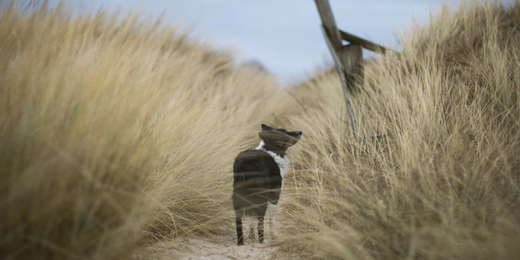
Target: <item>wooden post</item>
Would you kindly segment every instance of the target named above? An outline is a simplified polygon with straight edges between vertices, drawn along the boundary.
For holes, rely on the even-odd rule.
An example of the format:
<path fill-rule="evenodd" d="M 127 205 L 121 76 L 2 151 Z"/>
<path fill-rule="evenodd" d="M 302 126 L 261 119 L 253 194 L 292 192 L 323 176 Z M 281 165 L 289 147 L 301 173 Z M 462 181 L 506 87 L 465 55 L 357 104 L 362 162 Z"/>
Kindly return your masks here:
<path fill-rule="evenodd" d="M 333 46 L 332 42 L 328 36 L 324 26 L 322 26 L 322 31 L 325 39 L 335 63 L 341 82 L 347 109 L 350 120 L 353 133 L 355 137 L 358 137 L 358 131 L 357 122 L 350 101 L 349 97 L 349 93 L 347 79 L 344 66 L 340 60 L 339 56 Z"/>
<path fill-rule="evenodd" d="M 358 128 L 356 118 L 349 99 L 349 86 L 347 80 L 347 72 L 345 68 L 346 63 L 344 59 L 345 55 L 339 56 L 342 51 L 342 47 L 341 36 L 332 13 L 328 0 L 315 0 L 322 22 L 322 32 L 335 63 L 342 85 L 347 110 L 350 120 L 353 134 L 356 138 L 358 135 Z"/>
<path fill-rule="evenodd" d="M 338 54 L 345 68 L 346 77 L 348 88 L 350 92 L 355 92 L 363 82 L 364 78 L 363 55 L 362 53 L 363 45 L 358 43 L 352 43 L 342 47 Z"/>
<path fill-rule="evenodd" d="M 341 36 L 336 24 L 331 8 L 329 4 L 328 0 L 315 0 L 322 23 L 333 47 L 337 51 L 342 47 L 342 43 Z"/>
<path fill-rule="evenodd" d="M 355 137 L 359 137 L 357 122 L 349 99 L 350 91 L 356 90 L 355 86 L 359 86 L 363 83 L 364 77 L 363 58 L 362 49 L 365 48 L 384 55 L 388 51 L 394 51 L 384 47 L 338 29 L 328 0 L 315 0 L 322 23 L 321 29 L 336 66 L 341 82 L 347 109 L 349 115 L 353 133 Z M 367 137 L 375 138 L 384 137 L 384 134 L 378 134 Z M 343 47 L 342 39 L 351 43 Z"/>

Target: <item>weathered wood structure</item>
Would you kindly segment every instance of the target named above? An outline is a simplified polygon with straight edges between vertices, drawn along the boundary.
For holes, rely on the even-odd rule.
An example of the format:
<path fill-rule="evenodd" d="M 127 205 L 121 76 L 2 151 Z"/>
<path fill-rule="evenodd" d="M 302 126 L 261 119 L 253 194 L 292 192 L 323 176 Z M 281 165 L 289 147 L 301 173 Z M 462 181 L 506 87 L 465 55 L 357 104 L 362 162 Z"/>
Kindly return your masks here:
<path fill-rule="evenodd" d="M 364 48 L 384 55 L 389 49 L 364 39 L 338 29 L 328 0 L 315 0 L 316 5 L 322 22 L 322 32 L 335 63 L 341 81 L 346 104 L 354 136 L 359 137 L 357 121 L 350 102 L 350 93 L 356 91 L 362 84 L 364 78 L 363 59 L 362 49 Z M 347 45 L 343 45 L 342 40 L 349 42 Z"/>

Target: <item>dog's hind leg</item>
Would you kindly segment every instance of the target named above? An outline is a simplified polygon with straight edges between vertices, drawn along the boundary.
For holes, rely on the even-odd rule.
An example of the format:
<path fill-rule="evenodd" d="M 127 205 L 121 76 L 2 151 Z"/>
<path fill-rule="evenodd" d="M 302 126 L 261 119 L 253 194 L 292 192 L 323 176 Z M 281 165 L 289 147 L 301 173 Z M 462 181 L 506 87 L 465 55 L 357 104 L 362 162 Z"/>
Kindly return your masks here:
<path fill-rule="evenodd" d="M 264 217 L 258 217 L 258 230 L 259 242 L 262 243 L 264 242 Z"/>
<path fill-rule="evenodd" d="M 276 239 L 277 235 L 276 226 L 276 211 L 277 205 L 275 204 L 269 203 L 267 207 L 267 214 L 265 215 L 269 216 L 269 225 L 271 237 L 271 239 Z"/>
<path fill-rule="evenodd" d="M 243 229 L 241 217 L 237 216 L 236 219 L 236 229 L 237 233 L 238 245 L 244 245 Z"/>
<path fill-rule="evenodd" d="M 249 227 L 249 231 L 247 235 L 246 234 L 246 239 L 247 239 L 251 238 L 253 241 L 257 239 L 256 238 L 255 234 L 258 228 L 258 217 L 254 216 L 248 216 Z"/>

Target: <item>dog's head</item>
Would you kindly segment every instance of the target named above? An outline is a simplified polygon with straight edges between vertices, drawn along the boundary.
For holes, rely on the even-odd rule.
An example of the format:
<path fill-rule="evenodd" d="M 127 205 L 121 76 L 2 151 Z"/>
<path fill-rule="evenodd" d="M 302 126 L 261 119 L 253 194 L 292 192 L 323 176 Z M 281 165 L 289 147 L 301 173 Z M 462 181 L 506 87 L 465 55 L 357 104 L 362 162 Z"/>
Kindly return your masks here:
<path fill-rule="evenodd" d="M 262 124 L 262 130 L 259 134 L 260 138 L 267 144 L 273 145 L 281 148 L 286 149 L 295 144 L 301 139 L 302 135 L 302 131 L 297 131 L 289 132 L 285 129 L 275 129 L 264 124 Z"/>

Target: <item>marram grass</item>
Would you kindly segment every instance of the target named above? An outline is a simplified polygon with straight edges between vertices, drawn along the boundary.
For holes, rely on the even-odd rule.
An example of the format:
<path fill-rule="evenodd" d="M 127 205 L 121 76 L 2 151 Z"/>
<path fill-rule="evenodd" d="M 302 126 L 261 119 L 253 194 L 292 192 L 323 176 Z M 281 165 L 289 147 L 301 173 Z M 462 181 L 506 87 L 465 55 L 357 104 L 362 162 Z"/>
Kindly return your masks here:
<path fill-rule="evenodd" d="M 416 26 L 401 35 L 404 51 L 399 55 L 388 54 L 384 59 L 367 65 L 364 91 L 352 99 L 363 135 L 386 134 L 384 139 L 353 138 L 343 102 L 338 77 L 333 73 L 321 75 L 297 88 L 293 93 L 308 110 L 291 118 L 291 124 L 299 127 L 305 134 L 295 157 L 295 170 L 289 175 L 285 193 L 286 235 L 281 243 L 283 249 L 305 258 L 320 259 L 517 259 L 520 255 L 520 118 L 520 31 L 520 3 L 504 5 L 500 3 L 466 3 L 459 5 L 457 12 L 445 7 L 425 26 Z"/>
<path fill-rule="evenodd" d="M 465 2 L 455 11 L 446 6 L 426 25 L 417 25 L 401 35 L 404 52 L 366 65 L 365 83 L 352 99 L 362 135 L 387 134 L 384 139 L 356 139 L 351 133 L 338 78 L 335 73 L 317 73 L 314 79 L 300 85 L 289 95 L 268 74 L 236 65 L 230 51 L 212 49 L 209 43 L 202 43 L 175 28 L 161 23 L 147 23 L 132 15 L 123 18 L 101 12 L 94 15 L 72 15 L 63 7 L 50 9 L 44 5 L 31 12 L 13 4 L 0 10 L 0 216 L 0 257 L 4 259 L 129 259 L 136 244 L 184 235 L 222 232 L 221 226 L 232 228 L 231 185 L 232 162 L 238 152 L 256 143 L 259 124 L 265 123 L 303 132 L 303 139 L 291 150 L 293 169 L 286 177 L 279 214 L 282 218 L 279 244 L 287 257 L 322 259 L 516 259 L 520 254 L 519 206 L 520 201 L 519 54 L 520 5 L 517 1 L 510 6 L 499 3 Z"/>
<path fill-rule="evenodd" d="M 269 75 L 235 65 L 230 51 L 212 49 L 172 27 L 156 23 L 143 23 L 133 14 L 123 18 L 101 12 L 93 15 L 71 15 L 63 6 L 51 9 L 44 4 L 30 12 L 13 3 L 0 11 L 0 194 L 0 259 L 128 259 L 136 242 L 214 230 L 228 216 L 222 213 L 230 208 L 232 159 L 251 138 L 261 123 L 275 123 L 274 112 L 277 107 L 292 99 L 277 86 Z"/>

